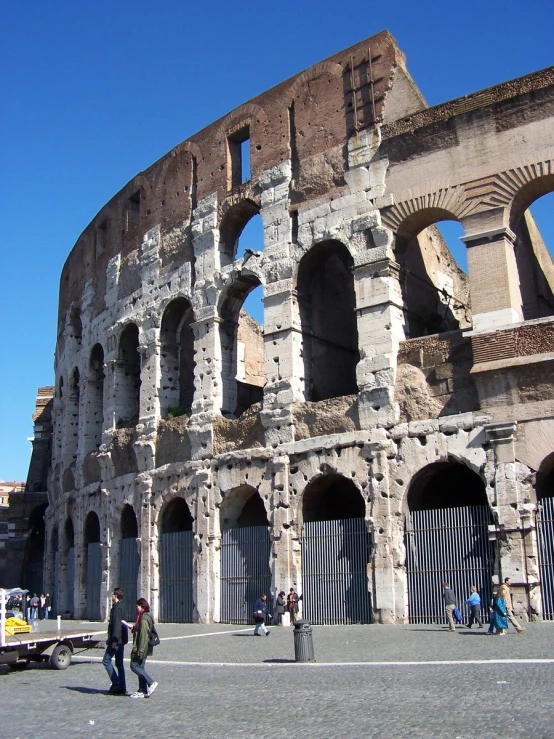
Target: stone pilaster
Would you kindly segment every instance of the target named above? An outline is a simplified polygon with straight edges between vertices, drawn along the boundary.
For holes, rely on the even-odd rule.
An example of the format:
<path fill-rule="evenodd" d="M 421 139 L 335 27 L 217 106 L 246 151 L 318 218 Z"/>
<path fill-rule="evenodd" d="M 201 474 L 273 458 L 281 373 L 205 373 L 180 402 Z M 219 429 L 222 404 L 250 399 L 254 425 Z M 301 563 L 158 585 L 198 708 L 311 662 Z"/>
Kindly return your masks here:
<path fill-rule="evenodd" d="M 211 470 L 207 469 L 198 472 L 195 478 L 197 489 L 193 551 L 193 601 L 195 605 L 194 618 L 195 622 L 208 623 L 219 621 L 219 558 L 214 545 L 215 538 L 214 523 L 214 518 L 216 511 L 213 501 L 212 482 Z"/>

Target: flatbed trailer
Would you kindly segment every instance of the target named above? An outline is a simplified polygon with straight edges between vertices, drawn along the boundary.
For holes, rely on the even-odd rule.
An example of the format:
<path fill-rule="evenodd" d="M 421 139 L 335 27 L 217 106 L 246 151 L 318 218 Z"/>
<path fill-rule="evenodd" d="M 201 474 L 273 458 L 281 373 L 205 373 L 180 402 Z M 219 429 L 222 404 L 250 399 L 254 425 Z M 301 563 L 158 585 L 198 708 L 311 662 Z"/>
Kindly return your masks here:
<path fill-rule="evenodd" d="M 5 605 L 5 592 L 0 589 L 0 664 L 6 664 L 16 668 L 28 665 L 32 661 L 48 661 L 52 669 L 65 670 L 71 663 L 72 655 L 77 651 L 96 648 L 104 643 L 106 639 L 106 631 L 86 631 L 73 627 L 66 628 L 62 630 L 60 620 L 55 627 L 52 621 L 52 628 L 48 628 L 49 623 L 41 620 L 41 630 L 30 633 L 24 633 L 13 635 L 6 634 L 5 625 L 6 618 Z"/>

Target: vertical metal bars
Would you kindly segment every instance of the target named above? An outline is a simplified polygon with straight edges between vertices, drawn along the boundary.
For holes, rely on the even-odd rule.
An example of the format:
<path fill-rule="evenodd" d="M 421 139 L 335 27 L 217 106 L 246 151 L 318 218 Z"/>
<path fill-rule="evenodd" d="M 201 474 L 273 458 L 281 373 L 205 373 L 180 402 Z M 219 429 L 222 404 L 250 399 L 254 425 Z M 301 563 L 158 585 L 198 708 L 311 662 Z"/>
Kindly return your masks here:
<path fill-rule="evenodd" d="M 193 619 L 193 531 L 182 531 L 173 533 L 161 534 L 160 539 L 160 613 L 159 618 L 160 622 L 185 623 L 191 623 Z"/>
<path fill-rule="evenodd" d="M 59 553 L 57 549 L 54 553 L 53 562 L 53 576 L 51 597 L 52 609 L 52 615 L 56 616 L 60 613 L 59 606 Z"/>
<path fill-rule="evenodd" d="M 267 594 L 270 609 L 272 601 L 270 593 L 271 585 L 270 558 L 271 544 L 268 526 L 263 526 L 226 529 L 223 531 L 221 553 L 221 622 L 247 624 L 252 623 L 253 604 L 263 593 Z"/>
<path fill-rule="evenodd" d="M 140 563 L 140 556 L 137 539 L 135 538 L 127 538 L 119 540 L 119 574 L 117 586 L 123 589 L 123 602 L 125 617 L 127 621 L 134 621 L 136 614 L 136 601 L 138 597 L 137 586 Z"/>
<path fill-rule="evenodd" d="M 337 624 L 372 623 L 371 595 L 369 591 L 367 570 L 370 557 L 370 538 L 365 520 L 360 518 L 305 523 L 302 538 L 302 554 L 303 614 L 306 619 L 315 624 Z"/>
<path fill-rule="evenodd" d="M 546 620 L 554 620 L 554 497 L 541 498 L 537 518 L 537 533 L 539 548 L 539 567 L 541 587 L 542 611 L 542 617 Z"/>
<path fill-rule="evenodd" d="M 442 583 L 447 581 L 457 595 L 459 607 L 466 619 L 470 610 L 463 604 L 470 594 L 470 586 L 475 585 L 481 597 L 482 616 L 486 621 L 488 613 L 487 608 L 492 596 L 492 579 L 494 559 L 493 543 L 488 540 L 488 525 L 492 522 L 490 510 L 487 506 L 471 506 L 455 508 L 414 511 L 409 513 L 406 522 L 406 540 L 409 616 L 409 622 L 425 624 L 446 623 L 444 604 L 442 593 Z"/>
<path fill-rule="evenodd" d="M 85 615 L 87 620 L 98 620 L 101 618 L 100 611 L 100 594 L 102 577 L 101 548 L 101 544 L 98 542 L 87 544 L 87 560 L 86 583 L 86 604 Z"/>

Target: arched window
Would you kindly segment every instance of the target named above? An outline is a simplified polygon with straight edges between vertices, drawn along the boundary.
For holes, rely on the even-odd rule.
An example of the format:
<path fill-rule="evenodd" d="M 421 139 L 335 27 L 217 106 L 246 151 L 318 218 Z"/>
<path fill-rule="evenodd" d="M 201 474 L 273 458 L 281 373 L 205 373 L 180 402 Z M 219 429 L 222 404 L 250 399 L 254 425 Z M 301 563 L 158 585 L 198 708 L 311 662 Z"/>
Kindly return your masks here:
<path fill-rule="evenodd" d="M 220 226 L 220 254 L 221 266 L 226 266 L 232 263 L 237 257 L 242 256 L 245 249 L 249 249 L 253 251 L 263 251 L 263 238 L 258 238 L 263 232 L 260 220 L 254 218 L 259 212 L 259 207 L 252 201 L 246 199 L 231 207 L 223 217 Z M 247 227 L 252 218 L 255 222 Z"/>
<path fill-rule="evenodd" d="M 138 597 L 137 587 L 140 564 L 140 549 L 137 541 L 138 533 L 138 527 L 136 515 L 132 505 L 126 504 L 123 509 L 121 516 L 120 528 L 118 585 L 124 592 L 123 604 L 126 618 L 132 620 L 136 612 L 135 604 Z"/>
<path fill-rule="evenodd" d="M 353 261 L 346 247 L 338 241 L 327 241 L 315 246 L 302 258 L 298 273 L 298 298 L 302 331 L 305 389 L 306 400 L 317 401 L 357 393 L 356 372 L 359 356 L 354 287 L 352 271 Z"/>
<path fill-rule="evenodd" d="M 117 426 L 130 426 L 137 424 L 139 416 L 141 379 L 140 374 L 141 368 L 140 355 L 138 350 L 139 344 L 139 334 L 138 327 L 132 323 L 126 326 L 121 335 L 119 343 L 119 360 L 116 391 L 117 413 Z"/>
<path fill-rule="evenodd" d="M 512 208 L 510 226 L 516 235 L 515 250 L 519 276 L 524 320 L 554 316 L 554 176 L 550 175 L 533 181 L 522 188 L 516 197 Z"/>
<path fill-rule="evenodd" d="M 465 246 L 458 240 L 463 234 L 463 228 L 451 213 L 440 208 L 427 208 L 412 214 L 404 220 L 397 231 L 395 243 L 395 257 L 401 268 L 401 283 L 404 307 L 406 338 L 414 338 L 461 328 L 470 328 L 471 316 L 468 277 L 459 264 L 467 268 Z"/>
<path fill-rule="evenodd" d="M 86 586 L 85 585 L 86 602 L 85 615 L 88 620 L 97 620 L 101 618 L 100 596 L 102 581 L 102 556 L 100 540 L 100 523 L 98 517 L 95 512 L 91 511 L 87 516 L 84 530 Z"/>
<path fill-rule="evenodd" d="M 189 507 L 184 499 L 176 498 L 169 502 L 161 514 L 159 545 L 160 561 L 159 583 L 160 603 L 160 622 L 193 622 L 193 520 Z"/>
<path fill-rule="evenodd" d="M 161 326 L 161 385 L 159 394 L 162 417 L 166 418 L 169 412 L 174 415 L 190 414 L 194 393 L 194 336 L 191 326 L 194 319 L 192 309 L 189 302 L 183 298 L 178 298 L 170 302 L 163 314 Z"/>
<path fill-rule="evenodd" d="M 86 447 L 85 453 L 95 450 L 100 446 L 102 441 L 103 421 L 103 406 L 104 384 L 105 375 L 104 372 L 104 352 L 101 344 L 96 344 L 92 349 L 90 356 L 89 367 L 89 372 L 88 395 L 86 405 L 85 433 L 84 435 Z"/>

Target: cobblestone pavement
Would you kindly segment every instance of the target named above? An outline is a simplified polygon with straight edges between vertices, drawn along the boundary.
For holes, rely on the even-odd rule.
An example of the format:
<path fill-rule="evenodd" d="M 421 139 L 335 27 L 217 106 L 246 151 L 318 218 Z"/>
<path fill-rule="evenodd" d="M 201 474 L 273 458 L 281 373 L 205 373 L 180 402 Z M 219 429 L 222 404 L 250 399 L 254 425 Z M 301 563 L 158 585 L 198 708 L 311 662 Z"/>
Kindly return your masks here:
<path fill-rule="evenodd" d="M 54 671 L 37 664 L 24 671 L 4 671 L 0 675 L 0 737 L 25 739 L 125 737 L 147 736 L 210 739 L 233 739 L 285 732 L 292 721 L 294 736 L 327 739 L 369 737 L 393 738 L 446 737 L 453 738 L 554 738 L 554 623 L 532 624 L 522 636 L 488 637 L 485 630 L 463 629 L 452 635 L 440 627 L 412 626 L 313 627 L 316 664 L 294 664 L 293 634 L 291 628 L 273 628 L 270 637 L 253 638 L 251 629 L 221 625 L 159 625 L 162 642 L 148 662 L 148 671 L 160 686 L 151 699 L 137 700 L 107 695 L 107 677 L 99 660 L 103 652 L 88 651 L 66 671 Z M 128 670 L 128 686 L 135 689 L 136 677 Z"/>

